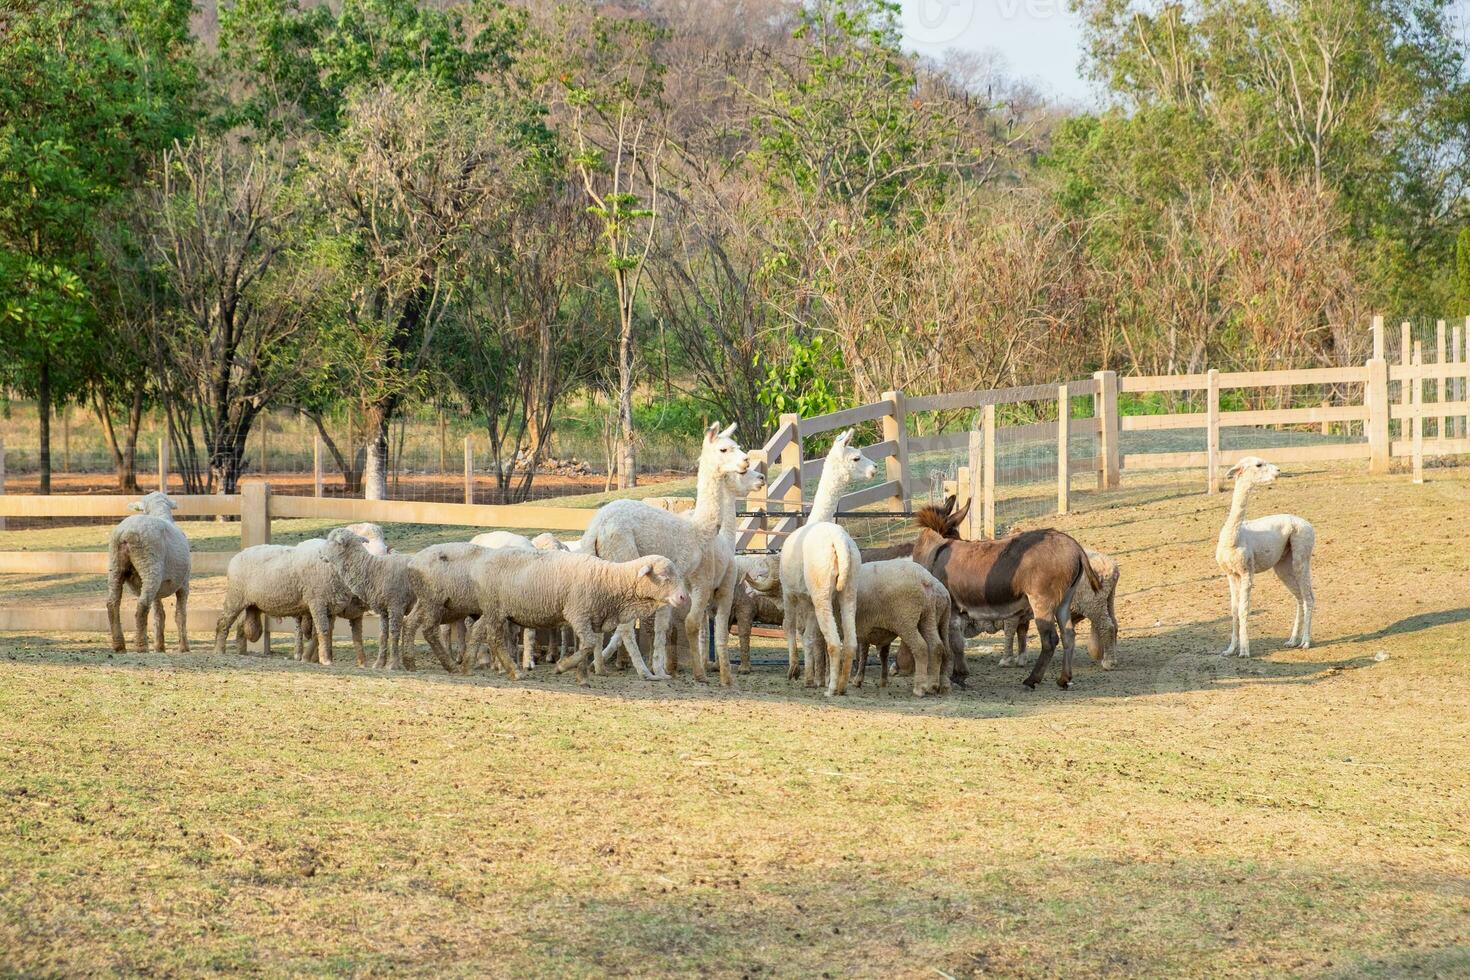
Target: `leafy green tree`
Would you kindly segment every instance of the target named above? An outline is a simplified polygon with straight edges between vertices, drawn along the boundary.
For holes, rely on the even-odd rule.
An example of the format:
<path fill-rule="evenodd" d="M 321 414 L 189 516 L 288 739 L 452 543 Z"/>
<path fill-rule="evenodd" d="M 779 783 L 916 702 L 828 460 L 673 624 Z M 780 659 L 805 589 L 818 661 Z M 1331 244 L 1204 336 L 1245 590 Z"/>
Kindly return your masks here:
<path fill-rule="evenodd" d="M 31 313 L 7 317 L 0 341 L 8 384 L 36 397 L 41 426 L 41 492 L 50 492 L 49 418 L 53 404 L 74 397 L 110 363 L 99 355 L 84 300 L 96 271 L 93 234 L 102 208 L 124 189 L 139 182 L 155 153 L 191 129 L 199 82 L 188 35 L 189 0 L 32 0 L 13 5 L 6 13 L 4 43 L 0 45 L 0 253 L 5 276 L 0 281 L 0 306 Z"/>

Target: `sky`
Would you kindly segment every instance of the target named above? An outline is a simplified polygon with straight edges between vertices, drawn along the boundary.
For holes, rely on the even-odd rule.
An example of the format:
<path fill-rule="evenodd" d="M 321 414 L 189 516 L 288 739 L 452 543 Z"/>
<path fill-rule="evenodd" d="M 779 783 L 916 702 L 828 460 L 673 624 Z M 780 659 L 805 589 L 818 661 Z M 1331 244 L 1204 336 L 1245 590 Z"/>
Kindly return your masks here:
<path fill-rule="evenodd" d="M 1077 17 L 1068 10 L 1066 0 L 901 0 L 906 46 L 920 54 L 938 56 L 951 47 L 978 52 L 993 51 L 1001 55 L 1011 77 L 1026 80 L 1059 100 L 1088 105 L 1096 100 L 1090 84 L 1082 78 L 1080 70 L 1081 33 Z"/>

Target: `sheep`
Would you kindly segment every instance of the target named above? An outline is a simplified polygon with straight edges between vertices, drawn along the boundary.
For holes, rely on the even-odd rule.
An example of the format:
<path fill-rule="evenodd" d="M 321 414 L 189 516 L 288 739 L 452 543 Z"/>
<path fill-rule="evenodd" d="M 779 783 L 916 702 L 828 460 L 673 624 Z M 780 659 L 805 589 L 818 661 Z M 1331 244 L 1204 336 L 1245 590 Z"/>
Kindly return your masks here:
<path fill-rule="evenodd" d="M 353 620 L 353 638 L 359 665 L 365 664 L 360 621 L 365 608 L 328 558 L 325 540 L 315 539 L 296 546 L 259 545 L 244 549 L 232 557 L 227 567 L 227 584 L 224 605 L 215 630 L 215 653 L 222 656 L 225 651 L 225 636 L 237 619 L 245 615 L 238 639 L 237 652 L 244 655 L 247 634 L 252 641 L 260 636 L 261 616 L 297 617 L 300 624 L 297 634 L 297 656 L 301 657 L 302 633 L 314 633 L 316 643 L 314 655 L 309 649 L 305 659 L 331 665 L 333 656 L 332 631 L 334 618 L 343 616 Z"/>
<path fill-rule="evenodd" d="M 326 556 L 356 598 L 379 615 L 381 628 L 375 669 L 403 669 L 402 647 L 404 620 L 414 603 L 414 594 L 409 572 L 410 558 L 397 554 L 377 554 L 370 550 L 369 541 L 349 528 L 334 529 L 326 538 Z"/>
<path fill-rule="evenodd" d="M 696 682 L 706 682 L 707 637 L 702 627 L 708 605 L 728 578 L 734 550 L 719 534 L 725 495 L 732 492 L 726 478 L 737 478 L 750 470 L 747 454 L 730 438 L 734 425 L 722 431 L 716 423 L 706 431 L 701 449 L 695 508 L 687 515 L 676 515 L 633 500 L 617 500 L 599 509 L 582 538 L 582 553 L 616 561 L 627 561 L 644 555 L 661 554 L 672 555 L 677 569 L 693 597 L 684 624 L 693 649 L 693 675 Z M 596 670 L 603 673 L 602 659 L 620 642 L 645 680 L 670 680 L 668 648 L 670 613 L 661 610 L 654 618 L 654 670 L 649 671 L 630 623 L 621 624 L 614 639 L 598 653 Z M 733 683 L 728 666 L 728 637 L 717 627 L 716 638 L 722 686 Z M 728 601 L 723 604 L 723 632 L 728 633 Z"/>
<path fill-rule="evenodd" d="M 1105 670 L 1112 670 L 1117 665 L 1114 656 L 1118 634 L 1115 606 L 1116 590 L 1120 575 L 1118 563 L 1109 556 L 1085 548 L 1089 562 L 1102 580 L 1102 589 L 1094 590 L 1085 578 L 1077 584 L 1071 608 L 1071 617 L 1073 625 L 1085 619 L 1090 623 L 1089 652 L 1092 660 Z M 1005 647 L 998 666 L 1027 666 L 1026 650 L 1027 630 L 1031 618 L 1024 613 L 1019 617 L 1002 621 L 988 620 L 974 624 L 977 632 L 1005 632 Z"/>
<path fill-rule="evenodd" d="M 478 592 L 472 569 L 481 556 L 498 551 L 467 543 L 447 543 L 428 547 L 415 554 L 410 561 L 408 572 L 416 601 L 405 625 L 409 652 L 413 650 L 417 635 L 422 632 L 432 651 L 446 671 L 453 672 L 454 662 L 440 635 L 440 626 L 445 623 L 462 624 L 465 619 L 480 616 Z M 470 662 L 470 644 L 466 641 L 461 654 L 459 669 L 468 674 Z M 511 677 L 516 680 L 518 676 L 512 666 Z M 523 549 L 501 549 L 515 551 Z"/>
<path fill-rule="evenodd" d="M 495 530 L 477 535 L 471 539 L 470 543 L 486 548 L 515 548 L 530 549 L 535 547 L 530 539 L 518 533 L 502 530 Z"/>
<path fill-rule="evenodd" d="M 470 572 L 476 587 L 476 604 L 482 613 L 472 633 L 476 647 L 491 643 L 493 655 L 515 679 L 515 669 L 504 649 L 507 624 L 516 623 L 527 629 L 557 627 L 569 624 L 578 639 L 578 651 L 556 664 L 558 674 L 576 668 L 579 684 L 587 684 L 587 664 L 601 646 L 600 634 L 635 619 L 649 617 L 665 605 L 678 609 L 689 604 L 689 594 L 673 562 L 661 556 L 643 556 L 627 562 L 610 562 L 593 556 L 551 551 L 502 550 L 485 553 L 472 562 Z"/>
<path fill-rule="evenodd" d="M 865 677 L 868 646 L 875 645 L 885 651 L 881 656 L 880 686 L 886 686 L 888 679 L 886 647 L 897 637 L 915 656 L 913 694 L 918 697 L 950 690 L 950 596 L 946 588 L 929 572 L 907 557 L 862 564 L 857 573 L 856 637 L 859 657 L 854 680 L 860 688 Z"/>
<path fill-rule="evenodd" d="M 121 622 L 121 601 L 124 583 L 138 598 L 135 616 L 135 644 L 141 652 L 147 652 L 147 625 L 150 608 L 154 614 L 154 635 L 158 652 L 164 651 L 165 618 L 161 600 L 171 595 L 176 596 L 176 612 L 180 654 L 189 652 L 187 618 L 191 557 L 189 541 L 172 517 L 177 506 L 165 493 L 155 491 L 128 505 L 129 509 L 138 512 L 125 518 L 112 531 L 109 538 L 108 564 L 109 596 L 107 607 L 113 650 L 124 653 L 126 647 Z"/>
<path fill-rule="evenodd" d="M 858 548 L 846 531 L 833 522 L 842 493 L 853 479 L 870 479 L 876 472 L 875 464 L 849 445 L 854 431 L 850 429 L 838 435 L 827 455 L 807 523 L 786 539 L 780 557 L 780 578 L 784 605 L 783 622 L 788 648 L 788 679 L 797 677 L 796 642 L 798 626 L 802 627 L 808 686 L 815 683 L 815 635 L 811 624 L 816 623 L 829 650 L 827 696 L 845 695 L 849 669 L 856 652 L 856 574 L 862 562 Z"/>
<path fill-rule="evenodd" d="M 1247 456 L 1235 464 L 1225 475 L 1236 478 L 1231 507 L 1219 537 L 1215 558 L 1226 575 L 1230 590 L 1232 630 L 1230 644 L 1222 654 L 1250 657 L 1248 623 L 1254 574 L 1271 568 L 1296 599 L 1294 626 L 1285 646 L 1307 648 L 1311 646 L 1311 624 L 1315 601 L 1310 566 L 1315 537 L 1314 527 L 1300 516 L 1281 514 L 1245 521 L 1244 516 L 1248 498 L 1254 486 L 1272 483 L 1280 474 L 1279 468 L 1257 457 Z"/>

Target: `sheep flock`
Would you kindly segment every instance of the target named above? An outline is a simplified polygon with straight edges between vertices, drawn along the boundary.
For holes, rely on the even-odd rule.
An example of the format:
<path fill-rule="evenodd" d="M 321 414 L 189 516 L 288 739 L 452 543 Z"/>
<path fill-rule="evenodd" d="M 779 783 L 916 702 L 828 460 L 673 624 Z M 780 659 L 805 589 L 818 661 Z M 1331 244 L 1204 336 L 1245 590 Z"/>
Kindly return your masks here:
<path fill-rule="evenodd" d="M 850 484 L 874 477 L 875 465 L 842 431 L 826 457 L 810 512 L 775 554 L 737 554 L 737 503 L 764 479 L 728 429 L 713 425 L 703 433 L 694 506 L 679 514 L 649 501 L 617 500 L 596 511 L 579 541 L 490 530 L 462 543 L 437 544 L 410 555 L 394 552 L 377 524 L 353 524 L 293 546 L 260 545 L 244 549 L 229 561 L 224 605 L 215 630 L 214 652 L 223 656 L 232 628 L 238 655 L 263 633 L 265 617 L 295 621 L 295 659 L 330 665 L 336 619 L 349 620 L 358 667 L 368 666 L 361 621 L 371 611 L 382 623 L 373 669 L 413 669 L 420 639 L 446 671 L 465 673 L 488 667 L 515 681 L 541 665 L 589 684 L 589 675 L 630 667 L 650 683 L 670 681 L 684 657 L 693 680 L 706 681 L 706 664 L 715 662 L 722 687 L 734 685 L 729 646 L 732 625 L 737 636 L 740 674 L 751 671 L 750 637 L 757 623 L 781 627 L 787 640 L 789 679 L 838 697 L 866 679 L 870 650 L 878 649 L 880 686 L 889 683 L 892 644 L 899 644 L 894 674 L 910 677 L 914 697 L 942 695 L 966 684 L 965 639 L 980 632 L 1006 632 L 1005 666 L 1022 663 L 1027 630 L 1034 622 L 1043 650 L 1027 684 L 1042 675 L 1054 648 L 1064 651 L 1060 686 L 1070 683 L 1073 623 L 1089 620 L 1091 658 L 1107 670 L 1115 664 L 1117 563 L 1057 531 L 1029 532 L 988 542 L 965 541 L 958 532 L 968 511 L 953 500 L 920 510 L 915 540 L 862 552 L 837 520 L 839 503 Z M 188 540 L 173 520 L 174 503 L 163 493 L 150 493 L 112 533 L 109 544 L 109 619 L 114 650 L 125 649 L 120 600 L 125 584 L 137 597 L 134 645 L 147 649 L 147 620 L 154 618 L 154 648 L 164 650 L 163 598 L 176 595 L 180 651 L 187 651 L 186 618 L 190 565 Z"/>

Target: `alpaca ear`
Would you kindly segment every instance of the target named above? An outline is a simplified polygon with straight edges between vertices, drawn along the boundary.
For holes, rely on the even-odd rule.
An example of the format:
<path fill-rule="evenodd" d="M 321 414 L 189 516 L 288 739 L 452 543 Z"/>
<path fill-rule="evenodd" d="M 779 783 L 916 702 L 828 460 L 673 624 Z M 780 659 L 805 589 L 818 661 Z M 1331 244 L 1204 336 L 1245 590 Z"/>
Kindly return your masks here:
<path fill-rule="evenodd" d="M 844 431 L 838 435 L 834 441 L 834 447 L 845 447 L 850 441 L 853 435 L 853 430 L 849 429 Z"/>
<path fill-rule="evenodd" d="M 736 424 L 732 424 L 719 433 L 720 437 L 725 438 L 731 438 L 736 428 Z"/>
<path fill-rule="evenodd" d="M 1225 478 L 1234 478 L 1239 476 L 1241 472 L 1241 463 L 1238 462 L 1225 472 Z"/>
<path fill-rule="evenodd" d="M 713 442 L 719 432 L 719 424 L 716 422 L 711 424 L 706 428 L 705 442 L 708 443 Z"/>

